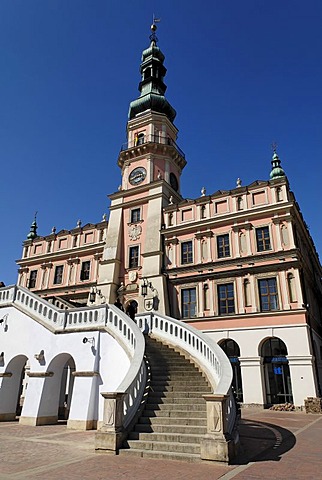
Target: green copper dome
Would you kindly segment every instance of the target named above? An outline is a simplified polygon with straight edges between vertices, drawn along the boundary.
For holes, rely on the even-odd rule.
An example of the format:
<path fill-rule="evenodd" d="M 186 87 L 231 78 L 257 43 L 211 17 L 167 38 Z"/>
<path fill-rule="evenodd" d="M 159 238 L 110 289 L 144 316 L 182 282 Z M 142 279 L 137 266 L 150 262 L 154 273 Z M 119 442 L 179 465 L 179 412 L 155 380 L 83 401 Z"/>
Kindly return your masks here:
<path fill-rule="evenodd" d="M 31 225 L 30 230 L 27 236 L 27 240 L 31 240 L 35 239 L 38 235 L 37 234 L 37 229 L 36 216 L 35 214 L 35 218 L 32 224 Z"/>
<path fill-rule="evenodd" d="M 130 103 L 128 118 L 131 119 L 137 115 L 147 110 L 165 114 L 172 123 L 176 117 L 176 112 L 165 97 L 166 86 L 163 81 L 166 74 L 166 69 L 163 63 L 165 58 L 159 47 L 156 45 L 157 39 L 154 32 L 150 37 L 151 41 L 150 46 L 142 52 L 141 65 L 140 64 L 141 81 L 139 85 L 140 96 L 135 100 Z"/>
<path fill-rule="evenodd" d="M 275 150 L 274 151 L 274 152 L 271 163 L 272 163 L 272 169 L 270 173 L 270 179 L 274 179 L 284 177 L 286 176 L 284 171 L 282 167 L 281 166 L 281 162 Z"/>

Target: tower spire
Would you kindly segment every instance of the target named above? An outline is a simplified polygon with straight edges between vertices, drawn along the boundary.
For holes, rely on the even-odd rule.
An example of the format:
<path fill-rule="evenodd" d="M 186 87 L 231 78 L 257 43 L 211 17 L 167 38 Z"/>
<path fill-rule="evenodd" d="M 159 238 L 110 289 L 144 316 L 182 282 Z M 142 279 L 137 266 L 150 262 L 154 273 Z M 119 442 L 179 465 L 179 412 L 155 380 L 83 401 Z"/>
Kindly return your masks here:
<path fill-rule="evenodd" d="M 27 236 L 27 240 L 31 240 L 35 239 L 38 235 L 37 234 L 37 227 L 38 229 L 36 218 L 37 218 L 37 214 L 38 212 L 36 211 L 34 216 L 34 220 L 31 225 L 30 230 Z"/>
<path fill-rule="evenodd" d="M 286 176 L 284 171 L 282 167 L 281 166 L 281 161 L 277 153 L 277 144 L 274 142 L 272 145 L 273 150 L 273 154 L 271 163 L 272 165 L 272 169 L 270 173 L 270 179 L 274 179 L 284 177 Z"/>
<path fill-rule="evenodd" d="M 156 35 L 157 25 L 160 19 L 153 17 L 153 22 L 150 28 L 152 32 L 150 36 L 150 46 L 142 52 L 141 64 L 140 66 L 141 80 L 139 84 L 140 97 L 130 103 L 129 116 L 130 121 L 139 114 L 148 110 L 165 114 L 172 123 L 177 113 L 165 97 L 165 92 L 167 88 L 164 82 L 164 78 L 167 70 L 164 65 L 165 56 L 157 45 L 158 40 Z"/>

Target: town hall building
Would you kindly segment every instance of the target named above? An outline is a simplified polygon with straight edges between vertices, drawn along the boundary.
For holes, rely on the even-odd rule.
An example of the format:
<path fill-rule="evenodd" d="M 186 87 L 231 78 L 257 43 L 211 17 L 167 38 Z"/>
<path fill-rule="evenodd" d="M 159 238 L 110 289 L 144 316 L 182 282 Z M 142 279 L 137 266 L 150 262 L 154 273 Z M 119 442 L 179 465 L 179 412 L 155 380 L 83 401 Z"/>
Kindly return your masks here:
<path fill-rule="evenodd" d="M 46 235 L 39 235 L 35 218 L 23 247 L 22 258 L 18 260 L 19 272 L 17 287 L 31 292 L 37 298 L 58 311 L 77 316 L 108 305 L 137 319 L 155 315 L 178 322 L 174 328 L 184 324 L 190 331 L 197 331 L 212 344 L 219 345 L 226 354 L 232 369 L 235 396 L 242 405 L 256 404 L 263 406 L 288 403 L 303 407 L 306 397 L 320 397 L 322 385 L 322 270 L 315 247 L 275 147 L 271 163 L 262 164 L 263 178 L 244 186 L 238 178 L 234 189 L 209 193 L 203 188 L 198 199 L 184 199 L 181 194 L 181 175 L 184 168 L 189 169 L 189 162 L 177 141 L 178 131 L 174 123 L 176 112 L 166 98 L 164 55 L 158 45 L 153 24 L 150 46 L 141 54 L 139 97 L 130 103 L 127 126 L 127 141 L 121 148 L 117 161 L 122 177 L 121 185 L 110 197 L 109 215 L 96 224 L 78 225 L 70 230 L 53 231 Z M 185 337 L 177 335 L 178 346 Z"/>

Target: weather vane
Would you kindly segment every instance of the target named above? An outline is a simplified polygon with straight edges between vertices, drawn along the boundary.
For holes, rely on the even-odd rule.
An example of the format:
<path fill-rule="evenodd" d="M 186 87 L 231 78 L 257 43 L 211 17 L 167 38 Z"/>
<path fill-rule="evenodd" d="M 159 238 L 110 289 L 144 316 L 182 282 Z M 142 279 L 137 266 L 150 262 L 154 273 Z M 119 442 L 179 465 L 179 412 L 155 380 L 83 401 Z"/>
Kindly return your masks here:
<path fill-rule="evenodd" d="M 271 146 L 272 146 L 272 149 L 275 154 L 277 149 L 278 144 L 274 141 Z"/>
<path fill-rule="evenodd" d="M 149 38 L 150 38 L 151 42 L 154 41 L 156 44 L 158 40 L 156 34 L 157 27 L 156 23 L 159 23 L 161 20 L 161 18 L 156 18 L 154 14 L 153 15 L 153 22 L 150 28 L 151 28 L 152 33 Z"/>

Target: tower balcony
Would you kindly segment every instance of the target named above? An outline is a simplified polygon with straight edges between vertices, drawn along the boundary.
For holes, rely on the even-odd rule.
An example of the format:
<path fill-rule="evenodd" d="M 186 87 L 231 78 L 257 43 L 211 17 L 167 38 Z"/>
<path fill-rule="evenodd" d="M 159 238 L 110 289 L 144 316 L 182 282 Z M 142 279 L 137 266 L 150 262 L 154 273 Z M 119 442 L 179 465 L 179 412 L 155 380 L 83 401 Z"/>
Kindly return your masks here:
<path fill-rule="evenodd" d="M 174 147 L 184 160 L 185 158 L 185 154 L 177 144 L 177 143 L 173 141 L 170 137 L 162 137 L 158 135 L 149 135 L 151 136 L 136 137 L 133 142 L 128 142 L 124 143 L 121 147 L 121 152 L 128 150 L 148 144 L 157 144 L 170 146 Z"/>

